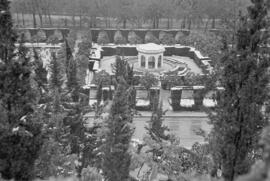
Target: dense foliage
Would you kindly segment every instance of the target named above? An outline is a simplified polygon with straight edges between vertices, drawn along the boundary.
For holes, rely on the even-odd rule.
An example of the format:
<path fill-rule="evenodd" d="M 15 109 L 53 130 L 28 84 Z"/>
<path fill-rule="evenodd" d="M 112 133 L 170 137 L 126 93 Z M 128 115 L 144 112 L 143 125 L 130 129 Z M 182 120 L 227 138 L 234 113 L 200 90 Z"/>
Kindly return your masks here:
<path fill-rule="evenodd" d="M 254 163 L 254 153 L 258 146 L 258 139 L 261 132 L 267 121 L 261 111 L 262 106 L 267 98 L 267 92 L 268 76 L 267 72 L 269 64 L 269 50 L 268 52 L 261 48 L 266 42 L 267 37 L 266 32 L 261 30 L 266 29 L 266 17 L 267 13 L 265 1 L 261 0 L 253 0 L 252 5 L 248 9 L 248 17 L 241 16 L 241 23 L 237 33 L 237 40 L 232 49 L 227 50 L 222 62 L 223 67 L 222 78 L 222 83 L 225 89 L 216 114 L 212 117 L 213 129 L 213 136 L 212 141 L 214 146 L 213 153 L 216 163 L 221 166 L 223 175 L 226 181 L 233 181 L 237 176 L 248 172 L 252 163 Z"/>
<path fill-rule="evenodd" d="M 32 65 L 29 57 L 26 56 L 28 50 L 21 45 L 16 53 L 14 54 L 16 37 L 12 24 L 11 16 L 9 10 L 9 2 L 5 0 L 0 1 L 0 20 L 1 24 L 0 29 L 0 39 L 1 43 L 0 48 L 0 104 L 1 102 L 0 109 L 1 118 L 0 125 L 0 161 L 1 163 L 0 172 L 3 178 L 7 179 L 24 180 L 31 180 L 34 176 L 34 163 L 37 158 L 43 142 L 42 128 L 41 124 L 42 114 L 36 109 L 38 100 L 38 91 L 36 90 L 35 83 L 32 72 Z"/>
<path fill-rule="evenodd" d="M 125 181 L 129 179 L 129 168 L 131 160 L 131 156 L 128 151 L 131 139 L 133 133 L 133 129 L 131 125 L 132 121 L 132 115 L 130 111 L 129 104 L 129 99 L 128 101 L 129 95 L 128 86 L 123 78 L 119 83 L 115 94 L 109 116 L 107 121 L 108 131 L 106 135 L 106 139 L 104 147 L 103 168 L 104 175 L 106 179 L 110 181 L 121 180 Z"/>

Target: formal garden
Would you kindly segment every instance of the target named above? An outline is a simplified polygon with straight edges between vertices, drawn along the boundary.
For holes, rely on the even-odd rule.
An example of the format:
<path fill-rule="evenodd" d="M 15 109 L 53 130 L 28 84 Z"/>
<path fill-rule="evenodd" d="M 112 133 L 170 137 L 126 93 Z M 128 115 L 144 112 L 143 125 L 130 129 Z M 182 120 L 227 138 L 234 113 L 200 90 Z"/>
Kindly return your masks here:
<path fill-rule="evenodd" d="M 29 181 L 33 180 L 68 181 L 250 181 L 269 181 L 269 144 L 269 29 L 269 2 L 265 0 L 253 0 L 246 3 L 208 0 L 203 1 L 189 0 L 180 1 L 158 0 L 140 2 L 136 0 L 88 1 L 80 0 L 76 2 L 59 0 L 57 4 L 50 0 L 20 1 L 0 0 L 0 180 Z M 54 17 L 64 17 L 64 26 L 57 24 L 61 20 Z M 220 27 L 214 31 L 209 31 L 208 26 Z M 84 18 L 89 24 L 84 27 Z M 70 26 L 70 18 L 74 26 Z M 181 19 L 181 27 L 177 24 Z M 104 21 L 106 26 L 100 26 Z"/>

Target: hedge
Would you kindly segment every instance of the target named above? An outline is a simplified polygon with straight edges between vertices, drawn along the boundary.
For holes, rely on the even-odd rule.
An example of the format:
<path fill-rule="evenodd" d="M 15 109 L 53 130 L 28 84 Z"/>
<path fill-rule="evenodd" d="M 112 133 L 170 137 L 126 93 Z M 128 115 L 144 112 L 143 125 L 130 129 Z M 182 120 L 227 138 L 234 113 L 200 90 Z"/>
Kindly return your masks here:
<path fill-rule="evenodd" d="M 155 98 L 160 96 L 160 89 L 150 89 L 149 92 L 150 98 L 149 96 L 150 100 L 150 105 L 152 109 L 154 102 L 155 104 L 154 100 L 155 102 Z"/>
<path fill-rule="evenodd" d="M 180 34 L 184 36 L 188 36 L 190 33 L 190 31 L 189 30 L 179 29 L 172 30 L 158 29 L 151 30 L 145 29 L 107 29 L 103 31 L 106 31 L 109 37 L 110 41 L 109 43 L 113 43 L 114 39 L 115 32 L 119 30 L 122 34 L 125 39 L 128 40 L 128 35 L 130 32 L 134 32 L 141 40 L 144 40 L 147 32 L 151 32 L 155 37 L 159 37 L 159 33 L 162 32 L 164 32 L 172 35 L 174 38 L 175 39 L 177 34 Z M 91 28 L 92 34 L 92 38 L 93 42 L 97 42 L 99 32 L 104 30 L 94 28 L 92 30 Z M 142 43 L 144 43 L 143 41 Z"/>
<path fill-rule="evenodd" d="M 182 93 L 182 90 L 171 90 L 171 104 L 173 111 L 181 110 L 180 102 Z"/>
<path fill-rule="evenodd" d="M 18 29 L 17 29 L 19 33 L 22 32 L 29 32 L 28 38 L 30 34 L 30 38 L 31 37 L 37 38 L 37 35 L 39 31 L 40 31 L 44 32 L 46 39 L 45 39 L 39 42 L 43 43 L 41 42 L 45 42 L 49 39 L 48 38 L 55 34 L 55 30 L 56 31 L 62 32 L 61 33 L 63 37 L 67 37 L 70 31 L 69 29 L 63 28 L 20 28 Z M 31 42 L 28 40 L 27 40 L 27 41 Z"/>

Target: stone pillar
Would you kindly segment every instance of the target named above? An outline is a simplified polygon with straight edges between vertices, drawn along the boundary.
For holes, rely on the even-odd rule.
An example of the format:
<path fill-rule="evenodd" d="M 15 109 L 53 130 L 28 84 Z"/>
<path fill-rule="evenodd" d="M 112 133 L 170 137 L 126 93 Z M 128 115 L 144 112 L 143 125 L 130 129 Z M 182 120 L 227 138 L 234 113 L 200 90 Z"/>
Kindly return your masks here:
<path fill-rule="evenodd" d="M 138 62 L 140 68 L 141 66 L 141 54 L 139 52 L 138 57 Z"/>
<path fill-rule="evenodd" d="M 164 58 L 162 53 L 161 58 L 161 67 L 163 67 L 163 64 Z"/>
<path fill-rule="evenodd" d="M 158 69 L 158 59 L 159 55 L 156 55 L 155 58 L 155 69 Z"/>
<path fill-rule="evenodd" d="M 148 55 L 146 56 L 145 54 L 145 69 L 148 69 L 148 60 L 149 56 Z"/>

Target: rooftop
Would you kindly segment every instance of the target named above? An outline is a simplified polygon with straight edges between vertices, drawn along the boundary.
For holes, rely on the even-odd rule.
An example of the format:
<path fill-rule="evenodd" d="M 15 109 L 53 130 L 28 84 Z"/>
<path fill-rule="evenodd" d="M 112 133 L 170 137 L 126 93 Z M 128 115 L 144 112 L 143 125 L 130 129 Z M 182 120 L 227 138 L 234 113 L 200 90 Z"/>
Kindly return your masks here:
<path fill-rule="evenodd" d="M 153 43 L 148 43 L 146 44 L 142 44 L 137 46 L 137 50 L 138 52 L 149 53 L 162 53 L 166 50 L 165 49 L 163 46 Z"/>

